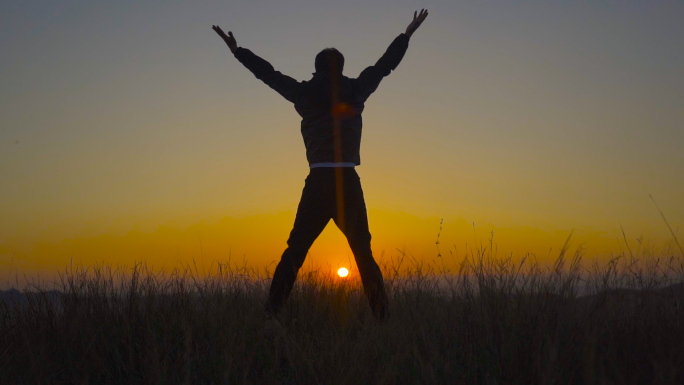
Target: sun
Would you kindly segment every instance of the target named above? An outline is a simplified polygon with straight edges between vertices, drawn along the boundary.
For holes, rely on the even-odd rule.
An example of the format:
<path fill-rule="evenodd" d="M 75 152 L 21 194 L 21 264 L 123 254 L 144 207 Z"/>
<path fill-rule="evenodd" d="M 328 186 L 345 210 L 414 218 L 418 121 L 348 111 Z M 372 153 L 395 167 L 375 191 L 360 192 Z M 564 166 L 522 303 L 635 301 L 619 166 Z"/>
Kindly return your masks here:
<path fill-rule="evenodd" d="M 344 277 L 348 276 L 349 270 L 343 267 L 337 271 L 337 272 L 340 277 Z"/>

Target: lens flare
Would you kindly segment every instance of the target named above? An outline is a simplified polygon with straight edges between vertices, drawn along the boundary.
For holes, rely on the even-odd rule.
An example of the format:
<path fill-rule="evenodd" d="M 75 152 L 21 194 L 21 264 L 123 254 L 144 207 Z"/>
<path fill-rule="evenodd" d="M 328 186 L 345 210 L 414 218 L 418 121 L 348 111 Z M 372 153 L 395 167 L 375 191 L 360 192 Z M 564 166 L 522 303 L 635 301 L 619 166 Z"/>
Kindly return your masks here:
<path fill-rule="evenodd" d="M 349 270 L 343 267 L 339 269 L 338 272 L 337 272 L 340 277 L 344 277 L 348 276 Z"/>

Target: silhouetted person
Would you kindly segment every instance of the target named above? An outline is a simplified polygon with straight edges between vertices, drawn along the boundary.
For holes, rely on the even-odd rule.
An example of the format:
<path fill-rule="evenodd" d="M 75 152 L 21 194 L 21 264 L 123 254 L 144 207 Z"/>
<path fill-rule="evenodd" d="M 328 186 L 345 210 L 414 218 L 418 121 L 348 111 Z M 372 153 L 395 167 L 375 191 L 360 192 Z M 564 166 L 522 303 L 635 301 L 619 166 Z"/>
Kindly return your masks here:
<path fill-rule="evenodd" d="M 273 66 L 247 49 L 238 46 L 231 31 L 227 35 L 217 26 L 212 27 L 224 40 L 236 58 L 258 78 L 293 104 L 302 119 L 301 128 L 310 169 L 298 208 L 294 225 L 287 242 L 288 246 L 275 270 L 269 293 L 267 308 L 270 314 L 278 313 L 287 299 L 310 247 L 332 218 L 347 238 L 359 269 L 365 293 L 368 298 L 373 314 L 378 319 L 384 319 L 387 314 L 387 300 L 382 274 L 372 255 L 370 244 L 371 240 L 362 188 L 354 167 L 360 164 L 360 148 L 364 103 L 377 88 L 382 79 L 398 66 L 408 47 L 409 39 L 429 14 L 426 10 L 421 10 L 420 15 L 416 12 L 406 31 L 396 38 L 376 64 L 363 70 L 357 79 L 352 79 L 343 75 L 344 56 L 334 48 L 325 48 L 315 58 L 315 72 L 310 80 L 299 82 L 294 79 L 274 70 Z"/>

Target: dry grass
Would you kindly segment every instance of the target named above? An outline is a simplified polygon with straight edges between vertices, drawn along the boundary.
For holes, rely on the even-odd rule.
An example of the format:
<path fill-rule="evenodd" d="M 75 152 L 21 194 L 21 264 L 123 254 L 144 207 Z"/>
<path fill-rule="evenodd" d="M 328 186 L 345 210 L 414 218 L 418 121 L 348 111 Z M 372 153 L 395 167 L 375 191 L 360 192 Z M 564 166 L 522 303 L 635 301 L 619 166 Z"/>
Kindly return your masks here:
<path fill-rule="evenodd" d="M 581 250 L 568 257 L 566 245 L 554 265 L 546 266 L 527 260 L 497 259 L 485 248 L 468 255 L 453 272 L 440 262 L 435 265 L 408 264 L 404 255 L 384 266 L 392 317 L 384 324 L 374 323 L 357 279 L 341 280 L 318 272 L 301 273 L 282 320 L 283 328 L 270 328 L 263 319 L 263 305 L 270 278 L 229 264 L 217 264 L 211 274 L 202 278 L 189 267 L 166 274 L 148 271 L 143 264 L 127 270 L 102 266 L 68 269 L 62 277 L 60 295 L 36 287 L 22 297 L 23 304 L 11 299 L 0 302 L 0 381 L 4 384 L 132 384 L 136 383 L 235 384 L 417 384 L 684 384 L 684 287 L 684 263 L 675 253 L 636 261 L 632 255 L 618 255 L 607 264 L 587 267 L 581 261 Z"/>

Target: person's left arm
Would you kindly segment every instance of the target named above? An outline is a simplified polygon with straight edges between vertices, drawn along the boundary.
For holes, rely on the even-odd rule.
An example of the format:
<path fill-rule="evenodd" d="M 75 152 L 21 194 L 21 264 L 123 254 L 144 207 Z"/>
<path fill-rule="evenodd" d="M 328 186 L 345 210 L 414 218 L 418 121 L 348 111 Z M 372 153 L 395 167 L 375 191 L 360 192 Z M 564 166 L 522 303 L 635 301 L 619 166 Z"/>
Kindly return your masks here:
<path fill-rule="evenodd" d="M 384 77 L 388 76 L 393 70 L 395 70 L 401 61 L 408 47 L 409 40 L 413 34 L 427 17 L 428 13 L 427 9 L 422 9 L 419 15 L 416 10 L 412 21 L 406 29 L 405 33 L 400 34 L 390 45 L 384 55 L 379 59 L 375 65 L 368 67 L 362 71 L 358 78 L 353 80 L 356 91 L 360 98 L 365 101 L 377 88 Z"/>
<path fill-rule="evenodd" d="M 275 70 L 273 66 L 268 62 L 255 54 L 248 49 L 242 47 L 238 47 L 235 38 L 230 30 L 227 36 L 219 26 L 214 25 L 212 28 L 218 35 L 222 37 L 236 58 L 248 69 L 254 74 L 256 78 L 262 81 L 289 101 L 293 103 L 299 87 L 300 83 L 294 79 Z"/>

